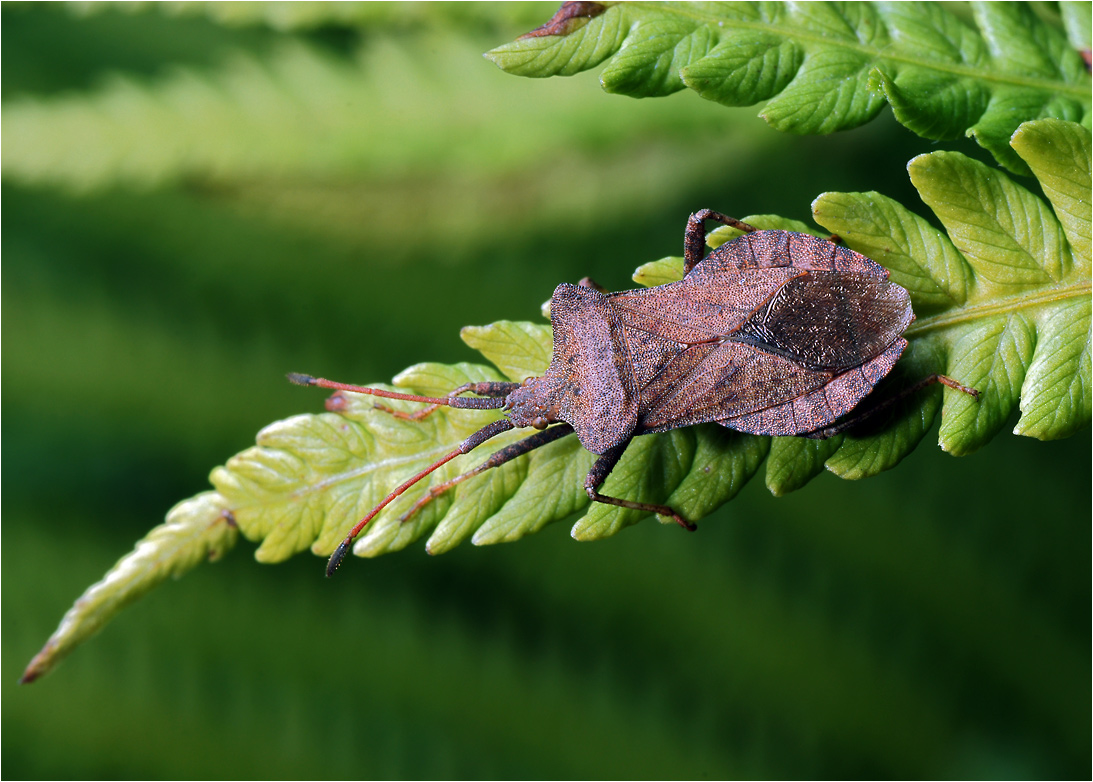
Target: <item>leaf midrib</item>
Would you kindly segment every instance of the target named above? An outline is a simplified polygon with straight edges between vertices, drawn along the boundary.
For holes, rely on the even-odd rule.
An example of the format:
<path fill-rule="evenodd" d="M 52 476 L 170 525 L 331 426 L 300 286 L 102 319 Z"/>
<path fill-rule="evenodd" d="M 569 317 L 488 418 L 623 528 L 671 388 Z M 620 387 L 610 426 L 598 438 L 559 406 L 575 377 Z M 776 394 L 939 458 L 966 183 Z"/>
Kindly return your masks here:
<path fill-rule="evenodd" d="M 402 469 L 408 465 L 420 464 L 424 466 L 449 453 L 457 447 L 464 437 L 455 437 L 448 441 L 438 441 L 436 445 L 426 450 L 416 451 L 400 456 L 392 455 L 378 461 L 368 461 L 360 468 L 345 470 L 331 474 L 315 482 L 310 482 L 286 492 L 268 494 L 262 497 L 252 495 L 254 499 L 230 505 L 232 510 L 236 511 L 258 507 L 265 507 L 287 503 L 295 503 L 306 497 L 320 493 L 334 486 L 363 478 L 371 474 L 391 470 L 402 474 Z M 512 434 L 507 434 L 492 439 L 490 443 L 496 443 L 498 448 L 506 446 L 509 440 L 518 439 Z M 303 483 L 308 477 L 304 476 L 298 479 Z M 522 430 L 516 430 L 515 435 L 520 435 Z M 485 449 L 491 453 L 497 449 Z M 483 426 L 490 422 L 484 419 Z M 423 485 L 429 485 L 427 478 Z"/>
<path fill-rule="evenodd" d="M 830 48 L 841 48 L 866 55 L 875 60 L 909 65 L 962 77 L 969 77 L 982 82 L 1014 87 L 1021 87 L 1066 94 L 1074 97 L 1083 104 L 1089 99 L 1089 84 L 1075 85 L 1062 81 L 1006 74 L 999 75 L 997 71 L 888 53 L 892 43 L 884 49 L 842 39 L 831 38 L 803 30 L 792 25 L 777 25 L 703 13 L 686 4 L 678 3 L 667 4 L 655 2 L 628 2 L 628 6 L 639 9 L 669 13 L 678 17 L 687 17 L 708 25 L 715 29 L 720 29 L 718 23 L 730 18 L 735 28 L 751 29 Z M 883 21 L 883 17 L 878 11 L 878 18 Z M 982 37 L 981 32 L 973 30 Z M 874 69 L 880 63 L 874 63 Z"/>
<path fill-rule="evenodd" d="M 1088 298 L 1093 292 L 1093 283 L 1089 279 L 1074 283 L 1042 289 L 1037 291 L 999 299 L 993 298 L 986 302 L 952 309 L 934 316 L 919 319 L 903 333 L 908 338 L 914 338 L 932 331 L 941 330 L 992 316 L 1028 310 L 1069 299 L 1084 297 Z"/>

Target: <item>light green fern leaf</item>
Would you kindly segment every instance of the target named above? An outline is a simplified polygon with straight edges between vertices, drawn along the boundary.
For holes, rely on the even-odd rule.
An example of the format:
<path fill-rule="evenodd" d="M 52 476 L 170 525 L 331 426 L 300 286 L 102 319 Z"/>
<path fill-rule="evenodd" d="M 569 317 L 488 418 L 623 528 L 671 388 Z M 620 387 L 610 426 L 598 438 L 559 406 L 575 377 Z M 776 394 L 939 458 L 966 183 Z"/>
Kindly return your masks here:
<path fill-rule="evenodd" d="M 138 542 L 133 552 L 122 558 L 103 578 L 84 593 L 67 613 L 47 643 L 26 668 L 21 681 L 27 683 L 47 673 L 74 648 L 96 632 L 126 605 L 161 583 L 168 577 L 178 578 L 203 561 L 219 559 L 236 544 L 238 531 L 224 498 L 214 492 L 205 492 L 178 504 L 167 514 L 165 522 L 151 530 L 145 538 Z"/>

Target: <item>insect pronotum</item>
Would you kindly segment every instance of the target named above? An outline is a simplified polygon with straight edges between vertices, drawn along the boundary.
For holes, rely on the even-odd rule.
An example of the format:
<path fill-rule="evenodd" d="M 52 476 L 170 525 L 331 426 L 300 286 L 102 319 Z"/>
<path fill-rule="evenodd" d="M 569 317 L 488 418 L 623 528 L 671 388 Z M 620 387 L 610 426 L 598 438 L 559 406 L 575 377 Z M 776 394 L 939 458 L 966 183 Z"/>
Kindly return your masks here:
<path fill-rule="evenodd" d="M 670 507 L 607 496 L 598 492 L 633 437 L 708 422 L 756 435 L 829 437 L 861 419 L 848 414 L 892 368 L 908 344 L 901 335 L 914 319 L 908 291 L 888 280 L 888 271 L 872 260 L 828 240 L 789 231 L 760 229 L 706 208 L 690 215 L 685 234 L 684 279 L 658 287 L 609 293 L 588 282 L 558 285 L 552 297 L 553 355 L 546 373 L 523 382 L 472 382 L 438 398 L 361 387 L 300 374 L 288 375 L 294 383 L 429 404 L 416 414 L 393 413 L 416 421 L 442 406 L 469 409 L 503 409 L 506 417 L 484 426 L 449 453 L 399 485 L 353 527 L 328 560 L 327 575 L 333 574 L 364 527 L 389 503 L 444 464 L 512 428 L 531 427 L 541 431 L 498 451 L 480 466 L 431 488 L 401 519 L 464 480 L 575 432 L 582 446 L 598 456 L 584 482 L 590 500 L 660 514 L 691 530 L 696 527 Z M 743 230 L 744 235 L 703 256 L 708 219 Z M 932 375 L 871 412 L 936 381 L 977 398 L 978 392 L 942 375 Z"/>

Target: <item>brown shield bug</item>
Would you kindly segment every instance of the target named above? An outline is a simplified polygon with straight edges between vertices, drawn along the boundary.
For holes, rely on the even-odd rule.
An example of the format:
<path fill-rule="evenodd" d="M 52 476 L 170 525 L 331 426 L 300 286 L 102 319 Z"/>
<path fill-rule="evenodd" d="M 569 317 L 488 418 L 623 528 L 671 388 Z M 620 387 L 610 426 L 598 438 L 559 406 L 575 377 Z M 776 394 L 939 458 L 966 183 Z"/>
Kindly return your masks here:
<path fill-rule="evenodd" d="M 468 409 L 503 409 L 506 417 L 481 428 L 451 452 L 398 486 L 349 532 L 328 561 L 327 576 L 334 572 L 365 525 L 399 495 L 447 462 L 503 432 L 522 426 L 542 430 L 500 450 L 478 467 L 433 487 L 403 517 L 403 521 L 427 502 L 466 479 L 574 432 L 585 449 L 599 456 L 584 481 L 590 500 L 669 516 L 688 530 L 695 527 L 669 507 L 606 496 L 598 492 L 633 437 L 708 422 L 756 435 L 829 437 L 861 419 L 847 415 L 893 367 L 908 343 L 901 335 L 914 319 L 908 291 L 888 280 L 888 271 L 875 262 L 832 241 L 784 230 L 762 230 L 709 209 L 690 215 L 685 235 L 684 279 L 652 288 L 608 293 L 589 283 L 558 285 L 550 302 L 554 352 L 546 374 L 522 382 L 474 382 L 438 399 L 350 385 L 304 375 L 288 375 L 294 383 L 426 403 L 431 406 L 406 417 L 420 419 L 442 405 Z M 746 232 L 703 257 L 706 220 L 714 220 Z M 935 374 L 905 393 L 937 381 L 976 397 L 978 392 Z"/>

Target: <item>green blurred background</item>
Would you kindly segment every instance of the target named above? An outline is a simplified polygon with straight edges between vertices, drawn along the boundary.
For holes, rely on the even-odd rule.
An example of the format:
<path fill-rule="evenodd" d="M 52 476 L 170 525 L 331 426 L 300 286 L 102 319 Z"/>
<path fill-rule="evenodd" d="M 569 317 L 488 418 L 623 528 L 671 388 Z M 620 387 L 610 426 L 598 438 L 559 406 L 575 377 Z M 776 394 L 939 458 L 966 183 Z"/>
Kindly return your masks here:
<path fill-rule="evenodd" d="M 1090 435 L 1047 444 L 1003 434 L 980 454 L 955 460 L 927 441 L 895 471 L 855 485 L 825 474 L 797 494 L 774 500 L 758 478 L 692 536 L 648 521 L 602 544 L 576 544 L 561 523 L 517 544 L 460 550 L 432 559 L 419 548 L 350 566 L 329 582 L 314 556 L 267 568 L 251 560 L 252 543 L 141 600 L 44 680 L 22 688 L 14 683 L 68 606 L 177 501 L 206 489 L 209 470 L 249 444 L 269 421 L 321 408 L 321 396 L 287 385 L 284 371 L 306 371 L 355 382 L 383 381 L 415 361 L 477 360 L 457 337 L 461 325 L 534 318 L 557 282 L 589 275 L 611 288 L 627 287 L 635 265 L 681 251 L 685 216 L 698 207 L 808 219 L 810 200 L 825 190 L 878 190 L 926 213 L 906 179 L 905 161 L 935 147 L 898 127 L 888 112 L 865 128 L 825 138 L 780 136 L 748 110 L 728 110 L 686 94 L 642 102 L 603 94 L 593 74 L 541 81 L 506 76 L 479 55 L 547 19 L 554 6 L 317 5 L 2 6 L 3 126 L 3 774 L 4 778 L 163 777 L 1088 777 L 1090 773 Z M 987 161 L 974 145 L 945 145 Z"/>

